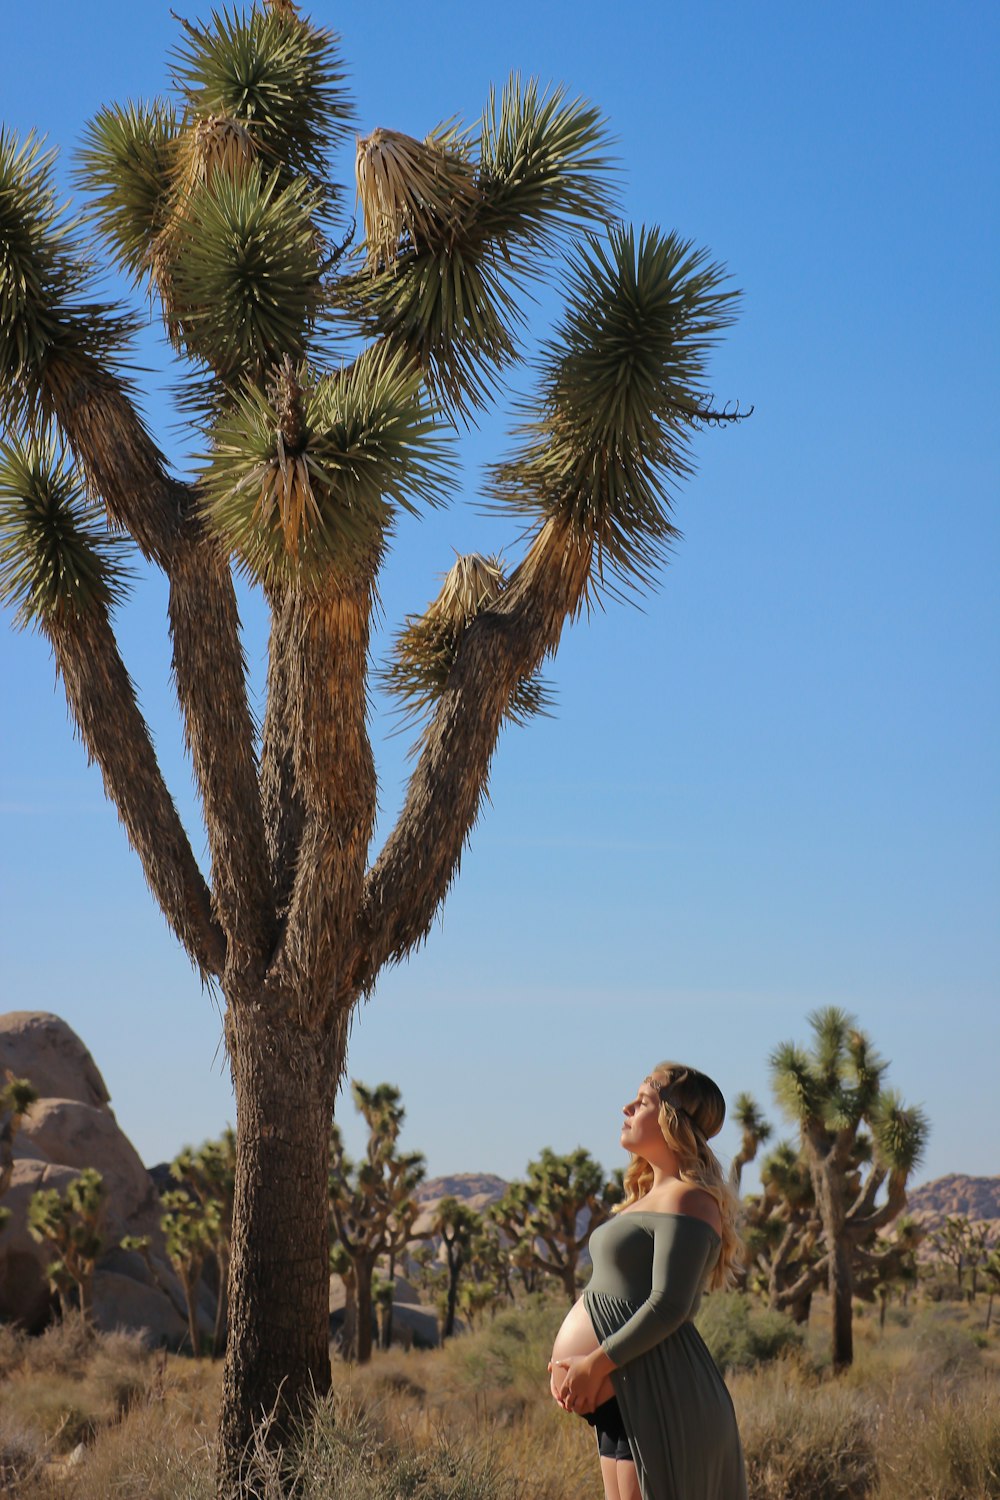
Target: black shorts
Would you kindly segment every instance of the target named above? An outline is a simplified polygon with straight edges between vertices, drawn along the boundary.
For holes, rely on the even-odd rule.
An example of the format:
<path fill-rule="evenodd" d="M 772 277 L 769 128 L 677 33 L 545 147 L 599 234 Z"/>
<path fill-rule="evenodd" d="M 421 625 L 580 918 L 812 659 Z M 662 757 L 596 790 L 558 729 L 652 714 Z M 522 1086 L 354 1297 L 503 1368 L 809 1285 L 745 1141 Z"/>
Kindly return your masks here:
<path fill-rule="evenodd" d="M 585 1420 L 595 1428 L 600 1457 L 624 1461 L 634 1462 L 621 1411 L 616 1398 L 612 1396 L 590 1413 L 585 1415 Z"/>

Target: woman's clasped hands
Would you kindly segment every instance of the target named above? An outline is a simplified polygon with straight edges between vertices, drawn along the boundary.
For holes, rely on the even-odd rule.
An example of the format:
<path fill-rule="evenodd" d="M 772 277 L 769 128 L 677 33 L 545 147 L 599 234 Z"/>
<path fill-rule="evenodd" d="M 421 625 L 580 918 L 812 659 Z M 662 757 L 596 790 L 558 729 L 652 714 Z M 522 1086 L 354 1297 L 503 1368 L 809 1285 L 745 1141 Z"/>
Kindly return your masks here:
<path fill-rule="evenodd" d="M 549 1362 L 550 1390 L 553 1397 L 564 1410 L 580 1415 L 586 1415 L 593 1412 L 598 1403 L 598 1393 L 610 1370 L 614 1368 L 613 1363 L 601 1348 L 590 1354 L 570 1356 Z"/>

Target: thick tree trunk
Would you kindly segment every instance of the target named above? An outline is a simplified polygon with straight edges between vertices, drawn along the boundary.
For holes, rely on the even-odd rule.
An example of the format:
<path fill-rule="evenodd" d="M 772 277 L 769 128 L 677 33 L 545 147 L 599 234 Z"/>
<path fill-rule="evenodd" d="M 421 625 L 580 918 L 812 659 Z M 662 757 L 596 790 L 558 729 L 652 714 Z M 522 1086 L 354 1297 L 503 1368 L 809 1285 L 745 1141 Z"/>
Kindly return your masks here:
<path fill-rule="evenodd" d="M 216 1253 L 218 1282 L 215 1317 L 212 1346 L 212 1357 L 217 1358 L 222 1351 L 226 1331 L 227 1315 L 227 1297 L 229 1266 L 229 1254 L 220 1250 Z"/>
<path fill-rule="evenodd" d="M 198 1358 L 201 1353 L 201 1346 L 198 1319 L 196 1286 L 200 1276 L 200 1266 L 190 1268 L 183 1274 L 182 1283 L 184 1292 L 191 1352 L 194 1357 Z"/>
<path fill-rule="evenodd" d="M 458 1287 L 462 1266 L 461 1257 L 453 1254 L 448 1246 L 448 1272 L 449 1276 L 446 1306 L 446 1313 L 442 1335 L 442 1340 L 450 1338 L 454 1335 L 455 1327 Z"/>
<path fill-rule="evenodd" d="M 853 1285 L 850 1241 L 841 1238 L 831 1247 L 828 1284 L 831 1305 L 833 1365 L 837 1370 L 849 1367 L 853 1361 Z"/>
<path fill-rule="evenodd" d="M 255 1424 L 272 1414 L 271 1443 L 284 1441 L 315 1395 L 324 1396 L 330 1385 L 328 1290 L 329 1274 L 327 1199 L 328 1141 L 335 1089 L 344 1057 L 344 1028 L 329 1037 L 295 1025 L 271 1008 L 231 1000 L 226 1020 L 237 1112 L 236 1175 L 228 1302 L 229 1323 L 219 1438 L 218 1489 L 221 1500 L 243 1500 L 255 1494 L 246 1477 L 246 1455 Z"/>
<path fill-rule="evenodd" d="M 363 1255 L 356 1264 L 357 1281 L 356 1285 L 357 1311 L 356 1342 L 355 1356 L 357 1364 L 365 1364 L 371 1360 L 373 1343 L 372 1332 L 373 1309 L 372 1302 L 372 1284 L 374 1268 L 374 1261 Z"/>

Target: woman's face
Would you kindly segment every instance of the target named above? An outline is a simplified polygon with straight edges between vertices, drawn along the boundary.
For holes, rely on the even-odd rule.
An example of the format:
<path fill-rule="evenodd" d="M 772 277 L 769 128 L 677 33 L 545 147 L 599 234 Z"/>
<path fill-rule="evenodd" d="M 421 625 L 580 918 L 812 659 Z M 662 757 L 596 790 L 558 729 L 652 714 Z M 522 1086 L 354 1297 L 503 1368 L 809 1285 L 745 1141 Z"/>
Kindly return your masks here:
<path fill-rule="evenodd" d="M 663 1146 L 664 1140 L 659 1124 L 660 1099 L 657 1087 L 648 1080 L 644 1080 L 640 1086 L 635 1098 L 623 1107 L 624 1118 L 620 1139 L 623 1147 L 634 1154 L 646 1156 L 645 1148 L 656 1145 Z"/>

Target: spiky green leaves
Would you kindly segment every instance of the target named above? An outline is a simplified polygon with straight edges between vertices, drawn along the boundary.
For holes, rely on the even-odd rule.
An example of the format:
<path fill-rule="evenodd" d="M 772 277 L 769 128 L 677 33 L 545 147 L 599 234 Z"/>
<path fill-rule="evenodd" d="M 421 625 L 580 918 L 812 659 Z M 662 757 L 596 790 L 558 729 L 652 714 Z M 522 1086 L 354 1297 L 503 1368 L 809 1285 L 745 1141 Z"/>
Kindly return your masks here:
<path fill-rule="evenodd" d="M 87 216 L 113 247 L 118 263 L 137 281 L 149 270 L 157 235 L 162 231 L 170 211 L 172 173 L 175 165 L 178 123 L 171 108 L 159 100 L 151 104 L 135 103 L 107 106 L 88 124 L 74 175 L 77 187 L 93 196 Z"/>
<path fill-rule="evenodd" d="M 452 466 L 447 442 L 417 374 L 381 350 L 367 351 L 347 369 L 315 379 L 302 370 L 293 376 L 298 395 L 288 388 L 288 372 L 265 393 L 258 387 L 246 385 L 231 413 L 219 420 L 202 486 L 210 522 L 250 575 L 268 584 L 297 578 L 318 581 L 329 568 L 348 568 L 378 547 L 396 506 L 440 503 Z"/>
<path fill-rule="evenodd" d="M 498 601 L 507 585 L 501 558 L 471 554 L 459 557 L 446 576 L 438 596 L 421 616 L 409 616 L 396 638 L 394 655 L 381 674 L 382 685 L 402 703 L 408 721 L 417 720 L 436 704 L 445 689 L 466 629 L 480 612 Z M 507 717 L 521 725 L 534 715 L 548 711 L 552 696 L 538 673 L 521 680 L 511 699 Z"/>
<path fill-rule="evenodd" d="M 523 401 L 519 444 L 512 456 L 492 469 L 492 489 L 498 504 L 541 519 L 564 517 L 594 548 L 599 569 L 630 585 L 648 585 L 665 549 L 677 534 L 669 518 L 671 485 L 691 472 L 687 438 L 690 428 L 706 417 L 705 360 L 721 331 L 732 322 L 738 292 L 727 287 L 724 270 L 672 234 L 621 227 L 612 230 L 605 244 L 592 237 L 575 250 L 567 276 L 567 308 L 553 338 L 543 347 L 538 392 Z"/>
<path fill-rule="evenodd" d="M 499 105 L 493 94 L 480 133 L 478 164 L 468 138 L 456 125 L 440 130 L 423 142 L 381 131 L 359 146 L 359 186 L 365 211 L 370 271 L 343 281 L 341 303 L 370 337 L 382 336 L 420 364 L 437 396 L 461 411 L 488 403 L 494 392 L 495 376 L 515 355 L 514 333 L 523 316 L 512 293 L 527 280 L 548 270 L 547 255 L 572 227 L 605 220 L 613 211 L 605 124 L 597 111 L 579 101 L 567 102 L 561 90 L 542 96 L 534 82 L 523 85 L 515 76 L 506 87 Z"/>
<path fill-rule="evenodd" d="M 298 361 L 304 356 L 306 338 L 319 295 L 321 273 L 319 240 L 314 225 L 315 195 L 299 183 L 280 191 L 277 172 L 264 179 L 256 168 L 237 181 L 220 172 L 192 192 L 167 243 L 162 246 L 165 300 L 179 336 L 189 351 L 212 366 L 224 381 L 234 382 L 243 377 L 260 380 L 264 371 L 287 355 Z"/>
<path fill-rule="evenodd" d="M 14 135 L 0 128 L 0 421 L 39 423 L 52 414 L 52 381 L 72 382 L 88 375 L 97 364 L 108 366 L 131 330 L 131 320 L 117 316 L 108 305 L 84 302 L 78 295 L 92 268 L 74 236 L 75 223 L 66 219 L 58 204 L 53 179 L 54 152 L 44 152 L 39 141 L 31 134 L 21 144 Z"/>
<path fill-rule="evenodd" d="M 86 509 L 83 488 L 60 450 L 45 441 L 23 445 L 0 443 L 0 598 L 16 611 L 17 624 L 44 627 L 82 616 L 96 607 L 106 611 L 126 593 L 128 573 L 117 559 L 118 547 L 100 522 Z"/>
<path fill-rule="evenodd" d="M 918 1106 L 905 1107 L 897 1091 L 887 1089 L 882 1091 L 872 1114 L 872 1129 L 877 1157 L 891 1172 L 906 1177 L 919 1165 L 923 1157 L 929 1131 L 929 1124 L 925 1112 Z"/>
<path fill-rule="evenodd" d="M 352 108 L 335 36 L 291 14 L 254 8 L 247 14 L 213 12 L 210 25 L 201 27 L 184 22 L 185 38 L 175 55 L 175 78 L 193 116 L 202 119 L 214 114 L 238 119 L 247 125 L 267 165 L 280 167 L 288 177 L 307 176 L 317 187 L 327 181 L 327 155 L 350 128 Z"/>
<path fill-rule="evenodd" d="M 617 212 L 606 122 L 597 109 L 580 99 L 568 101 L 563 87 L 541 94 L 534 79 L 522 85 L 519 75 L 512 75 L 498 100 L 493 88 L 481 123 L 479 183 L 483 199 L 482 222 L 490 234 L 501 240 L 508 256 L 522 249 L 539 250 L 584 225 L 613 219 Z M 517 254 L 521 273 L 539 272 L 539 262 Z"/>

